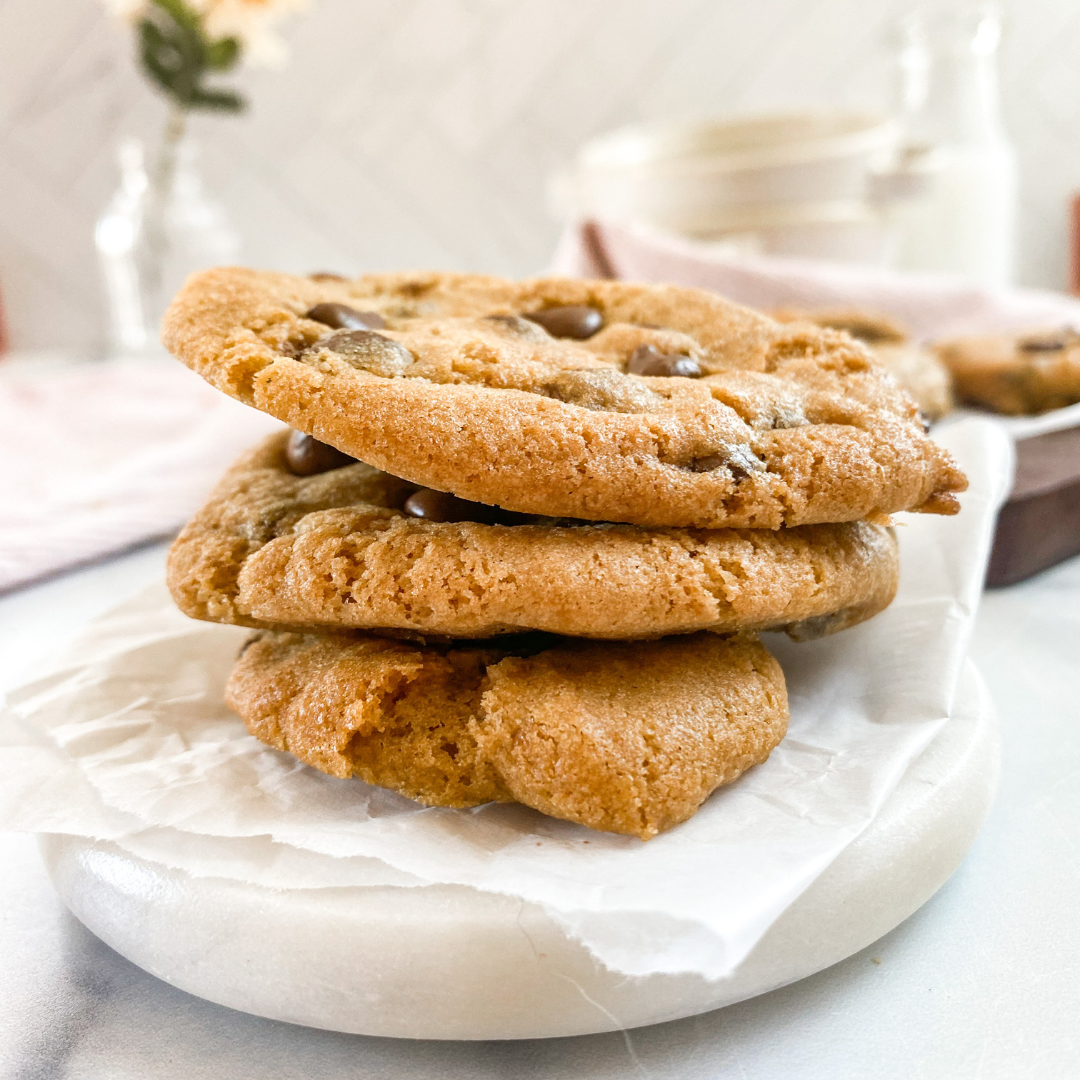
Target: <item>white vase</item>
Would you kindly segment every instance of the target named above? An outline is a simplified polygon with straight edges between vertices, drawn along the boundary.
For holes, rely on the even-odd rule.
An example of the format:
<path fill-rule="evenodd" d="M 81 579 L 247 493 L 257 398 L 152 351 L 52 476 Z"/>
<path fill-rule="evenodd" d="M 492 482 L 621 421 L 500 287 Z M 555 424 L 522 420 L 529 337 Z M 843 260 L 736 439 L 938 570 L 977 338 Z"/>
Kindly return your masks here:
<path fill-rule="evenodd" d="M 158 351 L 161 318 L 169 302 L 191 271 L 238 261 L 240 240 L 220 203 L 207 193 L 197 166 L 197 146 L 184 131 L 183 115 L 172 117 L 158 151 L 151 157 L 138 139 L 125 140 L 118 149 L 121 183 L 95 227 L 95 242 L 108 296 L 111 348 L 117 354 L 140 354 Z"/>

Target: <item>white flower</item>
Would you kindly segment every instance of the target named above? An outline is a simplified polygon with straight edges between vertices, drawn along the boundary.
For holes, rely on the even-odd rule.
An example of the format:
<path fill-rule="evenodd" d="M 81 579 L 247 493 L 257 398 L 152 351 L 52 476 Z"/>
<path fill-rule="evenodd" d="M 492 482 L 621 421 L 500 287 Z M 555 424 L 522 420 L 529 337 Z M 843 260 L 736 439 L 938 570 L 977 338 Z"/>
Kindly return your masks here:
<path fill-rule="evenodd" d="M 245 60 L 256 66 L 275 67 L 283 65 L 288 56 L 285 44 L 272 30 L 281 20 L 307 6 L 309 0 L 187 0 L 189 7 L 200 14 L 206 35 L 211 41 L 229 37 L 236 38 L 240 43 Z"/>
<path fill-rule="evenodd" d="M 148 0 L 102 0 L 105 7 L 112 16 L 131 22 L 135 21 L 145 15 L 149 5 Z"/>

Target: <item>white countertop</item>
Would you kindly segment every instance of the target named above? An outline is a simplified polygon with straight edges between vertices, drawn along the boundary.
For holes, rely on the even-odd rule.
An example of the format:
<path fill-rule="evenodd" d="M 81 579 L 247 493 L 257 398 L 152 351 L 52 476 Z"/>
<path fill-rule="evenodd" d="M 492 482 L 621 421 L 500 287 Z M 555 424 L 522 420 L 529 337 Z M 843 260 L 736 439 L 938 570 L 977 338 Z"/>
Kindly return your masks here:
<path fill-rule="evenodd" d="M 972 652 L 996 700 L 1002 724 L 1003 770 L 998 802 L 968 858 L 946 886 L 922 909 L 874 946 L 807 980 L 718 1012 L 628 1033 L 514 1043 L 415 1043 L 327 1033 L 250 1017 L 192 998 L 132 966 L 90 935 L 55 898 L 30 837 L 0 836 L 0 1076 L 18 1078 L 204 1080 L 355 1077 L 542 1080 L 629 1077 L 765 1080 L 938 1080 L 1051 1080 L 1080 1076 L 1080 750 L 1080 565 L 1078 558 L 1025 584 L 985 596 Z M 165 548 L 155 545 L 0 599 L 0 689 L 21 682 L 31 662 L 74 634 L 84 623 L 161 574 Z"/>

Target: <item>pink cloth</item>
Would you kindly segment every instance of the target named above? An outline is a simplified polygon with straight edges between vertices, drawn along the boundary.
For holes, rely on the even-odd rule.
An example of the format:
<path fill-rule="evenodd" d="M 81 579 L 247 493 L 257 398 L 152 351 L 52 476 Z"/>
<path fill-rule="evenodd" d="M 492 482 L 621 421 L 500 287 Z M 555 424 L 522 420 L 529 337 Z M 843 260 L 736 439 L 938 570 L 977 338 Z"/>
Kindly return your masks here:
<path fill-rule="evenodd" d="M 0 372 L 0 591 L 175 531 L 193 513 L 225 469 L 242 450 L 282 424 L 223 395 L 176 362 L 161 359 L 74 365 L 35 372 L 31 361 Z"/>
<path fill-rule="evenodd" d="M 901 319 L 918 339 L 928 339 L 958 334 L 1049 327 L 1065 324 L 1080 325 L 1080 302 L 1063 294 L 1029 289 L 993 289 L 978 287 L 944 275 L 906 274 L 853 264 L 732 254 L 717 245 L 679 238 L 634 225 L 591 222 L 573 226 L 563 234 L 551 271 L 580 277 L 606 277 L 645 282 L 665 282 L 707 288 L 739 303 L 766 310 L 782 307 L 856 307 Z"/>

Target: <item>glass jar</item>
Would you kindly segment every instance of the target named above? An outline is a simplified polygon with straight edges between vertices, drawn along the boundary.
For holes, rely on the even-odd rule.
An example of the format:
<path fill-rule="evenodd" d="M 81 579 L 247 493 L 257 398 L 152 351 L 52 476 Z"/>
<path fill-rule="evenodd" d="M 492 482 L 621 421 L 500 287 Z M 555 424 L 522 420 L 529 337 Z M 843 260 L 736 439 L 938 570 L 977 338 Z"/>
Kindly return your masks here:
<path fill-rule="evenodd" d="M 237 262 L 240 248 L 239 238 L 220 203 L 208 194 L 199 172 L 197 146 L 185 130 L 183 114 L 172 117 L 156 154 L 149 159 L 143 144 L 137 139 L 126 139 L 119 148 L 120 185 L 96 225 L 95 240 L 109 303 L 110 343 L 114 354 L 139 354 L 159 351 L 160 321 L 169 302 L 191 271 Z"/>
<path fill-rule="evenodd" d="M 1000 20 L 994 8 L 979 6 L 930 17 L 913 15 L 902 23 L 899 57 L 904 135 L 901 155 L 903 169 L 920 180 L 920 197 L 904 203 L 896 221 L 896 262 L 902 269 L 950 272 L 987 286 L 1009 285 L 1014 276 L 1017 179 L 1015 156 L 1002 123 L 996 65 L 1001 33 Z"/>

